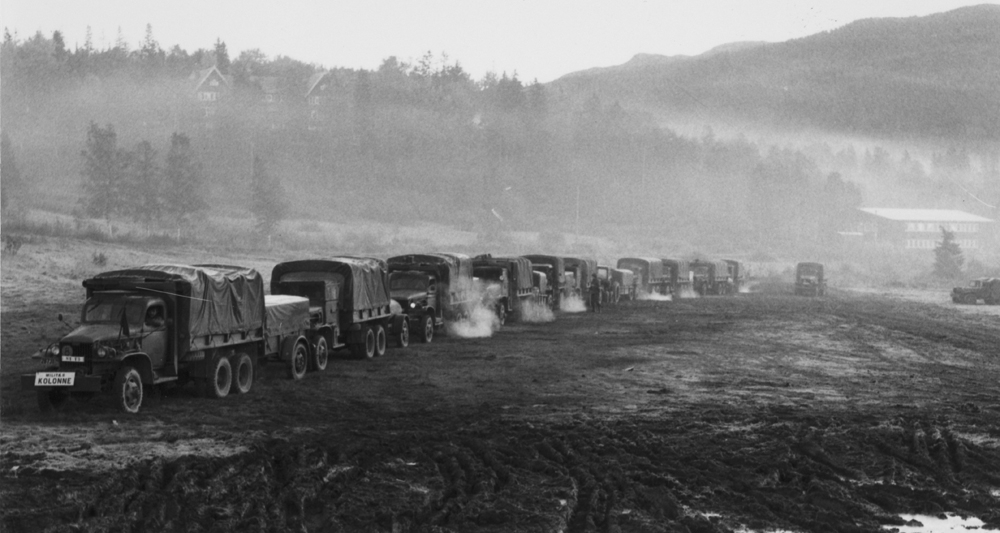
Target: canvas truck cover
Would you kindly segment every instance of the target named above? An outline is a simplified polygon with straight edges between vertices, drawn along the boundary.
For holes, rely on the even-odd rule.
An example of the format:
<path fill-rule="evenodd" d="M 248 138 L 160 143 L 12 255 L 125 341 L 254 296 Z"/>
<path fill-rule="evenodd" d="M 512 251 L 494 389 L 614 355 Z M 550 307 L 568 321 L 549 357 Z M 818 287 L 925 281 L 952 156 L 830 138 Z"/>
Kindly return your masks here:
<path fill-rule="evenodd" d="M 284 335 L 308 329 L 310 325 L 309 299 L 301 297 L 286 295 L 265 295 L 265 331 L 268 336 Z"/>
<path fill-rule="evenodd" d="M 502 266 L 508 268 L 512 273 L 512 277 L 511 284 L 518 290 L 529 290 L 533 288 L 533 272 L 530 260 L 526 257 L 508 256 L 503 256 L 495 257 L 487 254 L 485 255 L 477 256 L 473 259 L 474 265 L 489 265 Z"/>
<path fill-rule="evenodd" d="M 264 326 L 264 287 L 261 275 L 255 269 L 223 265 L 192 265 L 150 264 L 134 268 L 102 273 L 84 282 L 84 286 L 90 288 L 96 286 L 107 288 L 109 283 L 135 284 L 163 282 L 174 282 L 183 286 L 175 295 L 179 302 L 184 300 L 189 308 L 189 332 L 191 336 L 212 335 L 254 330 Z"/>
<path fill-rule="evenodd" d="M 553 286 L 558 286 L 565 282 L 565 263 L 563 258 L 558 256 L 544 255 L 526 255 L 525 257 L 535 264 L 551 265 L 555 271 L 553 275 L 557 278 L 555 280 L 550 279 L 549 284 Z"/>
<path fill-rule="evenodd" d="M 639 275 L 643 284 L 662 279 L 664 275 L 664 270 L 662 261 L 658 258 L 644 257 L 627 257 L 618 259 L 617 268 L 622 269 L 630 270 L 637 275 Z M 641 276 L 637 271 L 642 270 Z"/>
<path fill-rule="evenodd" d="M 468 290 L 472 288 L 473 272 L 473 260 L 468 256 L 463 254 L 443 253 L 432 253 L 430 254 L 412 254 L 390 257 L 387 261 L 390 267 L 396 267 L 393 269 L 409 269 L 413 267 L 429 266 L 434 267 L 446 277 L 445 281 L 449 284 L 450 290 L 455 291 Z"/>
<path fill-rule="evenodd" d="M 574 257 L 565 257 L 564 260 L 565 268 L 571 269 L 580 266 L 581 268 L 581 277 L 580 282 L 581 286 L 586 286 L 588 284 L 591 277 L 597 271 L 597 261 L 593 259 L 589 259 Z"/>
<path fill-rule="evenodd" d="M 280 293 L 279 285 L 285 276 L 294 277 L 298 281 L 319 281 L 325 281 L 343 279 L 344 287 L 339 303 L 341 310 L 351 311 L 389 306 L 391 302 L 388 279 L 388 271 L 386 263 L 380 259 L 342 256 L 328 259 L 299 260 L 280 263 L 273 268 L 270 282 L 272 293 Z"/>

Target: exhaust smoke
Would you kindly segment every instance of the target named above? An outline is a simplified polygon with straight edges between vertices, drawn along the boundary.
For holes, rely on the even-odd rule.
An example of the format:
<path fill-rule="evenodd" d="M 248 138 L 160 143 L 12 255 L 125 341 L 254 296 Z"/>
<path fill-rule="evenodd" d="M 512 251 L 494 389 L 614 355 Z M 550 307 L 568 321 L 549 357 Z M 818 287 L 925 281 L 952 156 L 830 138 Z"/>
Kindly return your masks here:
<path fill-rule="evenodd" d="M 674 296 L 670 295 L 665 295 L 657 293 L 642 293 L 638 296 L 637 300 L 658 301 L 672 301 Z"/>
<path fill-rule="evenodd" d="M 520 321 L 532 323 L 545 323 L 555 321 L 555 315 L 549 306 L 544 304 L 532 301 L 528 301 L 523 303 L 520 310 Z"/>
<path fill-rule="evenodd" d="M 571 295 L 562 299 L 560 303 L 560 310 L 565 312 L 574 313 L 585 312 L 587 308 L 582 298 L 576 295 Z"/>

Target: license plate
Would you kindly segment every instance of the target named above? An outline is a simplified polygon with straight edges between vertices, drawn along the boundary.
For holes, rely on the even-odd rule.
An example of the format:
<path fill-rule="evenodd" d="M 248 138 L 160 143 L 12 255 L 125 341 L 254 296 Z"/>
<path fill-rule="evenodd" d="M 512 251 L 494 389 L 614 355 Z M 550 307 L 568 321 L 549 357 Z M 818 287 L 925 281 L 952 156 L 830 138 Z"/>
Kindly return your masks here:
<path fill-rule="evenodd" d="M 62 362 L 80 363 L 84 363 L 84 356 L 71 356 L 65 355 L 61 357 Z"/>
<path fill-rule="evenodd" d="M 39 372 L 41 373 L 36 373 L 35 386 L 74 386 L 75 372 Z"/>

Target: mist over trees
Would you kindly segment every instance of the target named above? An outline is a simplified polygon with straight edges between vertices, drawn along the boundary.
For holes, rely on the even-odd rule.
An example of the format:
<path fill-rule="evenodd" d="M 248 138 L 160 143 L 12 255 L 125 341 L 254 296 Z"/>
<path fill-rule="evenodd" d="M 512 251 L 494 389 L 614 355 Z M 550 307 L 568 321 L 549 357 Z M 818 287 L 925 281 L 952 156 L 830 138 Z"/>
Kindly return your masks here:
<path fill-rule="evenodd" d="M 961 144 L 936 151 L 931 159 L 876 145 L 763 146 L 744 137 L 721 138 L 708 129 L 696 138 L 663 128 L 656 117 L 594 94 L 584 98 L 519 78 L 517 73 L 490 73 L 476 81 L 456 61 L 429 53 L 411 63 L 389 56 L 376 70 L 328 69 L 251 49 L 232 57 L 220 37 L 209 50 L 162 49 L 148 25 L 142 42 L 133 48 L 121 40 L 100 51 L 89 40 L 70 51 L 59 33 L 20 39 L 6 31 L 0 54 L 3 131 L 17 138 L 18 162 L 49 185 L 36 201 L 39 207 L 69 214 L 79 199 L 93 217 L 131 219 L 149 228 L 159 222 L 180 227 L 197 216 L 253 217 L 256 230 L 270 235 L 281 219 L 374 220 L 402 224 L 428 221 L 493 235 L 507 230 L 657 237 L 686 249 L 772 250 L 832 241 L 862 202 L 894 200 L 896 207 L 965 207 L 966 191 L 1000 202 L 1000 159 L 975 159 Z M 202 101 L 194 86 L 212 66 L 222 75 L 217 100 Z M 939 187 L 943 178 L 962 182 L 963 189 Z"/>

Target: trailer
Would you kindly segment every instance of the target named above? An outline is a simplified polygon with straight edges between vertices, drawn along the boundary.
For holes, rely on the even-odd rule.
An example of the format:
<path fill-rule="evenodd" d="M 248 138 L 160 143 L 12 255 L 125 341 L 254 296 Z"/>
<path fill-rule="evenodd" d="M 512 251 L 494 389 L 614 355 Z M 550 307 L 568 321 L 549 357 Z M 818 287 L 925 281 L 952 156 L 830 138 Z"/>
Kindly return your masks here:
<path fill-rule="evenodd" d="M 308 335 L 315 347 L 321 345 L 330 351 L 346 347 L 354 358 L 365 359 L 383 355 L 386 351 L 389 337 L 393 338 L 398 347 L 406 347 L 409 341 L 409 325 L 403 316 L 392 313 L 388 279 L 388 270 L 385 262 L 374 258 L 342 256 L 326 259 L 308 259 L 279 263 L 272 269 L 271 282 L 271 294 L 305 297 L 309 301 L 310 325 Z"/>

